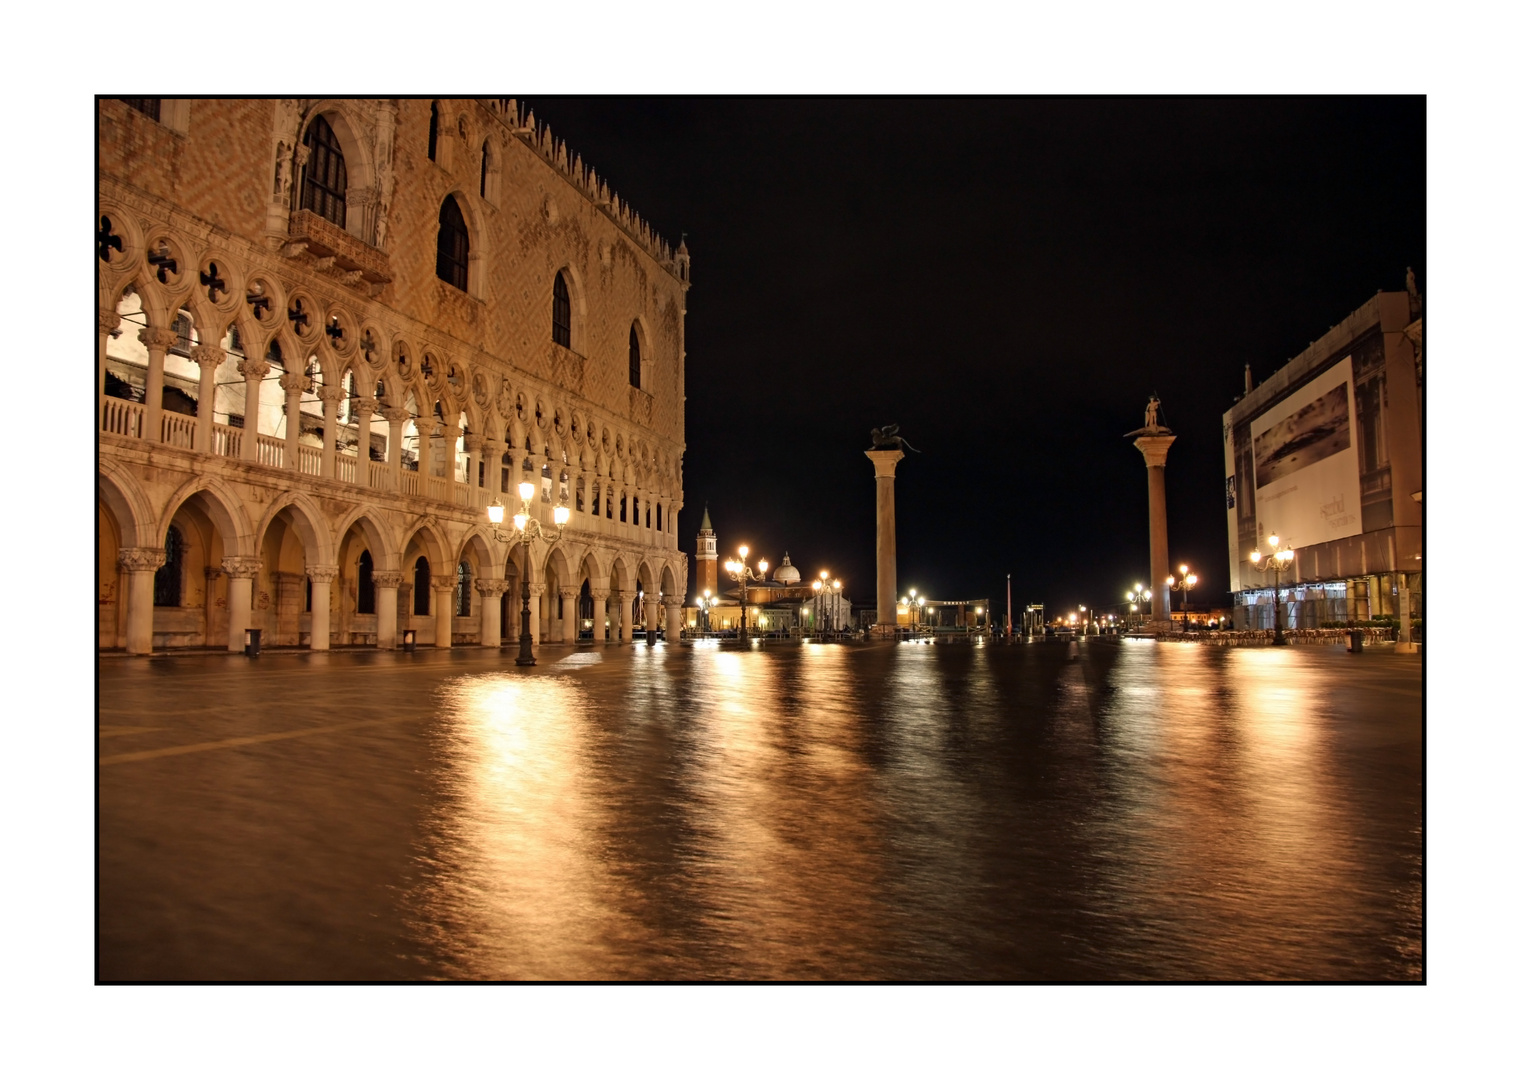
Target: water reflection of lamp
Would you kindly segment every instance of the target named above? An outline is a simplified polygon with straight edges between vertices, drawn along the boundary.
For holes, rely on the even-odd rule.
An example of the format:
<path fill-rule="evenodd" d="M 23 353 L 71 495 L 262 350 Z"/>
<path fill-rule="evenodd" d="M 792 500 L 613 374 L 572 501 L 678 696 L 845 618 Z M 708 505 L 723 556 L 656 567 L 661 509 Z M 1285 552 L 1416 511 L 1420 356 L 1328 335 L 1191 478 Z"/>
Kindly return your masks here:
<path fill-rule="evenodd" d="M 1274 645 L 1283 645 L 1287 644 L 1282 625 L 1279 600 L 1279 590 L 1281 573 L 1295 557 L 1292 548 L 1279 548 L 1279 537 L 1272 535 L 1268 537 L 1269 546 L 1273 549 L 1266 557 L 1256 549 L 1250 555 L 1250 561 L 1259 571 L 1266 572 L 1266 568 L 1262 564 L 1265 557 L 1274 575 L 1273 605 L 1274 609 Z"/>
<path fill-rule="evenodd" d="M 556 505 L 553 512 L 556 528 L 551 532 L 543 527 L 530 513 L 531 501 L 537 489 L 533 483 L 526 480 L 519 484 L 520 508 L 513 518 L 513 528 L 510 532 L 501 529 L 505 511 L 499 499 L 494 499 L 487 509 L 492 535 L 499 542 L 506 544 L 521 539 L 524 545 L 520 647 L 516 662 L 517 666 L 530 666 L 536 664 L 532 648 L 532 613 L 530 603 L 531 542 L 538 538 L 550 544 L 560 539 L 570 515 L 570 508 L 561 501 Z"/>

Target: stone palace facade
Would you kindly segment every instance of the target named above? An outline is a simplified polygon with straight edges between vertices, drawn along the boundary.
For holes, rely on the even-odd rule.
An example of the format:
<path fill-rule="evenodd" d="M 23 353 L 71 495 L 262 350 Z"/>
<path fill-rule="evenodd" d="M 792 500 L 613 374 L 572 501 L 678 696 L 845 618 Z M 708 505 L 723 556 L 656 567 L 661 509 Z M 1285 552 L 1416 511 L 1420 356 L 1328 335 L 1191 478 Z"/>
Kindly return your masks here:
<path fill-rule="evenodd" d="M 98 104 L 98 647 L 137 653 L 179 647 L 244 648 L 245 630 L 260 629 L 264 645 L 395 647 L 409 630 L 419 644 L 496 646 L 519 635 L 521 567 L 528 561 L 534 641 L 629 640 L 635 628 L 679 627 L 688 565 L 677 544 L 684 434 L 684 320 L 690 268 L 685 246 L 672 250 L 545 126 L 508 99 L 99 99 Z M 557 504 L 572 511 L 559 541 L 525 545 L 493 539 L 486 507 L 500 499 L 510 523 L 524 480 L 534 485 L 531 513 L 549 527 Z"/>

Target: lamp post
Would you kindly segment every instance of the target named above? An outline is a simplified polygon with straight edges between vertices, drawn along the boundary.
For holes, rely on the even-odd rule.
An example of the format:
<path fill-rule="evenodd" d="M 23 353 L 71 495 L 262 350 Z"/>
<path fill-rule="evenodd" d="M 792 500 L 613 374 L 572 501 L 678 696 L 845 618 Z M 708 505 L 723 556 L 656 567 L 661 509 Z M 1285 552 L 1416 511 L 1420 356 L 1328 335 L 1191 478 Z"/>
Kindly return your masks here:
<path fill-rule="evenodd" d="M 1085 606 L 1080 604 L 1078 608 L 1081 620 L 1081 632 L 1083 636 L 1087 636 L 1090 620 L 1088 617 L 1088 610 Z"/>
<path fill-rule="evenodd" d="M 1287 644 L 1282 625 L 1279 601 L 1279 590 L 1281 574 L 1294 558 L 1294 551 L 1289 547 L 1279 548 L 1280 539 L 1275 534 L 1267 537 L 1271 552 L 1265 556 L 1257 549 L 1250 554 L 1250 560 L 1255 568 L 1264 573 L 1270 567 L 1274 577 L 1273 605 L 1274 609 L 1274 645 L 1283 645 Z M 1267 565 L 1262 565 L 1265 558 Z"/>
<path fill-rule="evenodd" d="M 1170 589 L 1183 594 L 1182 610 L 1185 632 L 1188 628 L 1187 601 L 1188 591 L 1198 583 L 1198 574 L 1190 573 L 1186 564 L 1179 566 L 1177 578 L 1170 574 L 1166 580 Z"/>
<path fill-rule="evenodd" d="M 820 615 L 828 610 L 829 614 L 825 621 L 824 630 L 826 634 L 835 627 L 839 596 L 843 585 L 842 579 L 836 578 L 831 579 L 828 570 L 820 571 L 820 577 L 811 584 L 815 594 L 814 611 L 814 625 L 817 629 Z"/>
<path fill-rule="evenodd" d="M 908 607 L 911 618 L 911 633 L 917 634 L 920 619 L 923 613 L 925 599 L 918 596 L 916 588 L 911 588 L 907 597 L 900 599 L 900 603 L 904 604 Z"/>
<path fill-rule="evenodd" d="M 740 545 L 738 559 L 726 561 L 725 568 L 731 578 L 740 584 L 742 589 L 741 616 L 741 640 L 748 639 L 748 584 L 750 580 L 763 581 L 769 563 L 763 559 L 758 561 L 756 569 L 750 568 L 746 562 L 749 551 L 748 546 Z"/>
<path fill-rule="evenodd" d="M 711 609 L 716 602 L 711 594 L 711 590 L 704 589 L 703 594 L 695 599 L 699 612 L 699 618 L 702 630 L 711 634 Z"/>
<path fill-rule="evenodd" d="M 531 666 L 537 663 L 532 650 L 533 637 L 531 628 L 532 614 L 530 603 L 531 543 L 534 539 L 541 539 L 550 544 L 560 539 L 570 515 L 570 508 L 562 502 L 556 504 L 553 513 L 556 528 L 551 532 L 546 529 L 531 514 L 531 501 L 536 489 L 532 482 L 524 481 L 518 486 L 522 504 L 513 518 L 513 529 L 505 532 L 501 527 L 505 512 L 499 499 L 494 499 L 487 511 L 492 535 L 500 543 L 509 544 L 521 538 L 524 546 L 520 648 L 516 662 L 517 666 Z"/>
<path fill-rule="evenodd" d="M 1148 614 L 1150 614 L 1150 602 L 1152 598 L 1152 593 L 1150 589 L 1146 589 L 1141 583 L 1136 583 L 1131 591 L 1128 591 L 1125 595 L 1126 600 L 1130 603 L 1130 610 L 1139 622 L 1139 605 L 1142 600 L 1148 602 Z"/>

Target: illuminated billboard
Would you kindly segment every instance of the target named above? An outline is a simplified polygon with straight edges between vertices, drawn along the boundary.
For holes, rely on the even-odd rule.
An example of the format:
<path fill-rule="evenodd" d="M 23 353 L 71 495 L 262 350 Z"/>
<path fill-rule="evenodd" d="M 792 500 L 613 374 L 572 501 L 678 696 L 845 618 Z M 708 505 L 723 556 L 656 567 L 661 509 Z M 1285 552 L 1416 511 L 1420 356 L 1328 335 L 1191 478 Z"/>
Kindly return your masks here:
<path fill-rule="evenodd" d="M 1277 534 L 1290 546 L 1302 547 L 1355 535 L 1362 531 L 1358 459 L 1352 429 L 1355 401 L 1351 357 L 1345 359 L 1251 422 L 1256 501 L 1256 517 L 1260 535 Z"/>

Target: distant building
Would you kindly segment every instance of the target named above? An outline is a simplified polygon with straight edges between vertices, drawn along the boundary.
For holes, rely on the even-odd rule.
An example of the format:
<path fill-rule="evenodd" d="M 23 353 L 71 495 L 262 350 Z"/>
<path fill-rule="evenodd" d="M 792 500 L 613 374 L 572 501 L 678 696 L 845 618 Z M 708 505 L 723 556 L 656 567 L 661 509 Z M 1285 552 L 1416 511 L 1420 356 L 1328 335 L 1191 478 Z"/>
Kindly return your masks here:
<path fill-rule="evenodd" d="M 784 552 L 783 562 L 772 571 L 771 579 L 754 581 L 743 588 L 725 574 L 722 581 L 729 588 L 719 590 L 716 534 L 706 508 L 697 537 L 695 594 L 691 605 L 683 609 L 683 622 L 688 628 L 727 631 L 741 627 L 741 600 L 748 608 L 748 624 L 751 632 L 792 632 L 826 628 L 836 630 L 853 628 L 851 602 L 841 589 L 827 587 L 822 577 L 804 582 L 800 571 L 790 562 L 790 553 Z M 815 581 L 822 583 L 820 588 L 814 588 Z"/>
<path fill-rule="evenodd" d="M 1270 535 L 1295 552 L 1281 576 L 1285 628 L 1308 628 L 1336 622 L 1398 616 L 1404 600 L 1413 619 L 1421 616 L 1423 581 L 1423 372 L 1421 300 L 1412 282 L 1405 292 L 1380 292 L 1257 387 L 1252 387 L 1248 367 L 1246 392 L 1223 417 L 1230 568 L 1236 629 L 1271 629 L 1273 616 L 1273 575 L 1252 565 L 1251 552 L 1269 553 Z"/>

